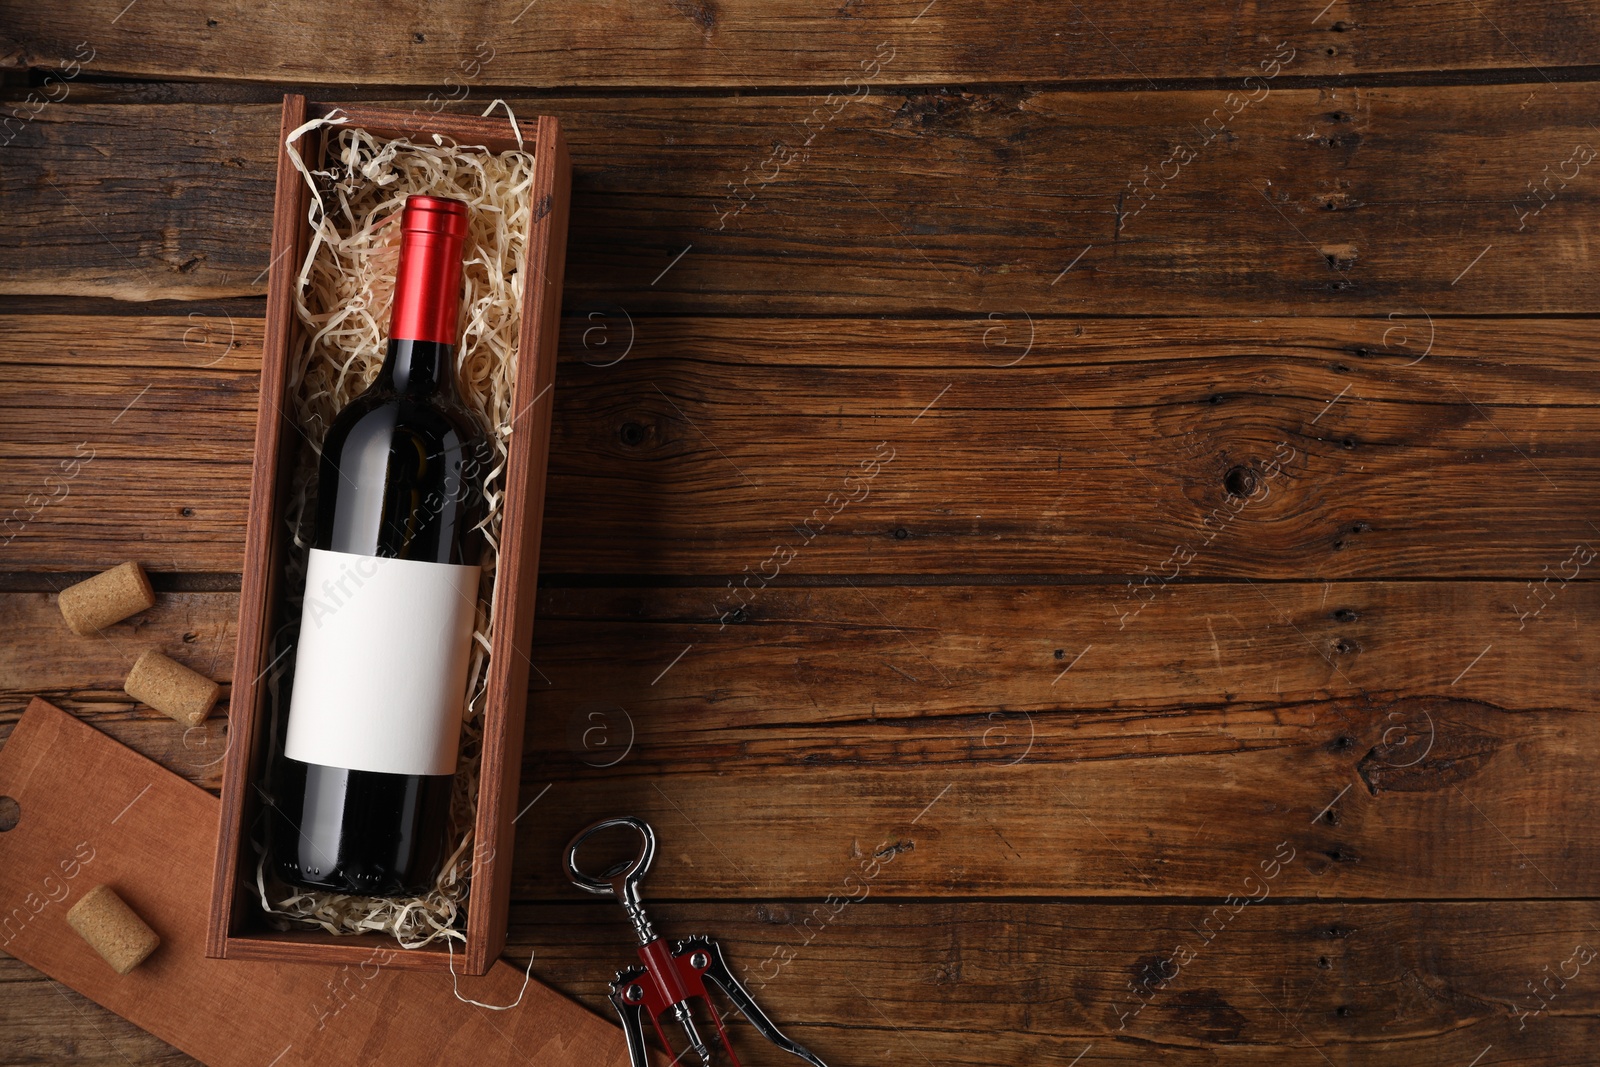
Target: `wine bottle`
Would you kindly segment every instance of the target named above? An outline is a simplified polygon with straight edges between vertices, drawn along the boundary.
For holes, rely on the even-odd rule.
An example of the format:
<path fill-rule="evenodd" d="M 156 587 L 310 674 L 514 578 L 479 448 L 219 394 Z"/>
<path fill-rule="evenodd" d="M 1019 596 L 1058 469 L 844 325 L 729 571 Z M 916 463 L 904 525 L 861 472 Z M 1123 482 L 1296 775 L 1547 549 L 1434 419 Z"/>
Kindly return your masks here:
<path fill-rule="evenodd" d="M 450 801 L 457 758 L 480 570 L 484 436 L 458 397 L 453 367 L 468 207 L 454 199 L 414 195 L 405 202 L 386 359 L 373 384 L 338 413 L 323 441 L 318 476 L 315 521 L 286 727 L 272 795 L 269 843 L 277 875 L 287 883 L 360 895 L 409 897 L 431 890 L 446 854 Z"/>

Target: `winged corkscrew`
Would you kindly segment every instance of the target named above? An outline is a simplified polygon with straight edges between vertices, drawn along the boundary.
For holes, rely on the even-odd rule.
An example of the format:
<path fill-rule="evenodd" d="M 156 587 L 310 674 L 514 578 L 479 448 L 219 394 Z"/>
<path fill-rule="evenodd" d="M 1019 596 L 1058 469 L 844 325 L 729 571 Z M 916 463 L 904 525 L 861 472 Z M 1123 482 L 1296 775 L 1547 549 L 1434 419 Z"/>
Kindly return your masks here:
<path fill-rule="evenodd" d="M 707 984 L 715 986 L 758 1033 L 779 1048 L 817 1067 L 826 1067 L 825 1062 L 800 1044 L 786 1037 L 756 1003 L 750 993 L 734 976 L 720 945 L 709 937 L 695 936 L 670 944 L 655 933 L 643 908 L 638 890 L 655 857 L 656 841 L 653 829 L 641 819 L 626 816 L 603 819 L 580 831 L 568 844 L 564 854 L 565 873 L 575 885 L 591 893 L 615 897 L 623 907 L 638 939 L 641 964 L 618 972 L 609 989 L 625 1033 L 633 1067 L 650 1067 L 644 1036 L 644 1019 L 648 1017 L 669 1053 L 675 1050 L 661 1023 L 668 1018 L 681 1029 L 688 1045 L 673 1062 L 684 1062 L 692 1052 L 702 1067 L 713 1067 L 719 1057 L 700 1033 L 690 1004 L 699 999 L 715 1027 L 717 1041 L 731 1067 L 741 1067 L 721 1017 L 708 993 Z M 641 846 L 637 855 L 598 878 L 584 873 L 577 865 L 577 851 L 593 834 L 614 827 L 625 827 L 639 834 Z"/>

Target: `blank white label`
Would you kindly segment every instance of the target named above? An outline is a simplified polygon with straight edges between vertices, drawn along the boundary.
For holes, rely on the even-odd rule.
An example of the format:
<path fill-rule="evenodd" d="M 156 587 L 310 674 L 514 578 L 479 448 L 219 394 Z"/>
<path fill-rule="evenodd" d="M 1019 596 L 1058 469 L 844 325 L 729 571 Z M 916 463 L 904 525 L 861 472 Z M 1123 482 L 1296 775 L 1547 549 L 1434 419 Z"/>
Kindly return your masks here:
<path fill-rule="evenodd" d="M 309 764 L 421 776 L 455 773 L 481 568 L 413 561 L 311 549 L 287 733 L 286 756 Z"/>

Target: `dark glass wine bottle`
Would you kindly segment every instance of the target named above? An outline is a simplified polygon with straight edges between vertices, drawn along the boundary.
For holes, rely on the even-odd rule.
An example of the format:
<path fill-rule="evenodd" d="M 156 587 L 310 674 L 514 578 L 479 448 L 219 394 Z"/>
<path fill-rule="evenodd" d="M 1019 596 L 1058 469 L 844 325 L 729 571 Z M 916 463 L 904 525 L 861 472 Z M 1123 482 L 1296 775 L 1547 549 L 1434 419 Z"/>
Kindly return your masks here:
<path fill-rule="evenodd" d="M 386 360 L 372 385 L 338 414 L 323 442 L 317 487 L 316 522 L 282 752 L 272 786 L 270 850 L 277 876 L 292 884 L 361 895 L 410 896 L 431 890 L 447 852 L 449 812 L 478 588 L 485 444 L 474 418 L 458 400 L 453 366 L 468 208 L 459 200 L 411 195 L 405 205 Z"/>

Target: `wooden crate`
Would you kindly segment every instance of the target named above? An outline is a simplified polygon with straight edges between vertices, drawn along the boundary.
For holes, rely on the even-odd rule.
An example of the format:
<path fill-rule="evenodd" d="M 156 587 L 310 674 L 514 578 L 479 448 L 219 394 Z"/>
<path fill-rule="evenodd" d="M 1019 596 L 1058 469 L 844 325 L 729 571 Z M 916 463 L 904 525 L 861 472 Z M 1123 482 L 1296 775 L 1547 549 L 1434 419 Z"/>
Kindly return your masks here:
<path fill-rule="evenodd" d="M 299 94 L 284 99 L 279 139 L 268 301 L 229 728 L 207 944 L 207 956 L 243 959 L 359 963 L 371 955 L 374 937 L 339 937 L 319 932 L 276 932 L 267 925 L 253 894 L 254 856 L 248 832 L 259 812 L 260 796 L 253 786 L 268 757 L 263 701 L 270 635 L 280 604 L 279 580 L 286 542 L 281 517 L 302 436 L 288 421 L 285 393 L 298 325 L 292 310 L 292 287 L 309 242 L 309 191 L 283 144 L 288 134 L 308 120 L 341 111 L 353 125 L 386 137 L 405 136 L 423 143 L 434 133 L 497 152 L 518 148 L 509 120 L 439 114 L 418 119 L 415 112 L 309 103 Z M 482 975 L 499 955 L 504 942 L 509 900 L 514 809 L 518 790 L 552 404 L 535 402 L 553 385 L 570 189 L 570 164 L 559 120 L 541 116 L 523 128 L 523 144 L 536 158 L 531 229 L 526 241 L 525 286 L 513 410 L 527 413 L 511 439 L 492 625 L 493 639 L 483 717 L 483 742 L 465 948 L 455 953 L 454 966 L 461 974 Z M 450 962 L 445 945 L 394 954 L 393 966 L 444 970 Z M 308 159 L 320 157 L 322 129 L 303 136 L 298 145 Z"/>

